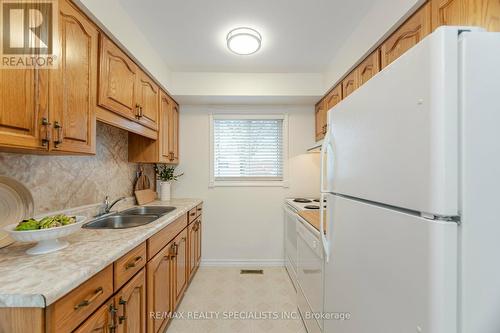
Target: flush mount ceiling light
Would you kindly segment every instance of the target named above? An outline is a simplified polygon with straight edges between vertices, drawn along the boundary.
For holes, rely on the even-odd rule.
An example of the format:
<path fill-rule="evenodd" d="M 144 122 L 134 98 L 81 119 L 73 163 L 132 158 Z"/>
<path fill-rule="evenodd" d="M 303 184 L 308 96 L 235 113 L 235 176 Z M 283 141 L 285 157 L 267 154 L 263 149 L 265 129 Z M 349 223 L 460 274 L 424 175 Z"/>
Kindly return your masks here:
<path fill-rule="evenodd" d="M 240 27 L 234 29 L 229 32 L 226 38 L 227 44 L 228 49 L 234 53 L 240 55 L 250 55 L 256 53 L 261 47 L 262 37 L 259 32 L 251 28 L 244 27 Z"/>

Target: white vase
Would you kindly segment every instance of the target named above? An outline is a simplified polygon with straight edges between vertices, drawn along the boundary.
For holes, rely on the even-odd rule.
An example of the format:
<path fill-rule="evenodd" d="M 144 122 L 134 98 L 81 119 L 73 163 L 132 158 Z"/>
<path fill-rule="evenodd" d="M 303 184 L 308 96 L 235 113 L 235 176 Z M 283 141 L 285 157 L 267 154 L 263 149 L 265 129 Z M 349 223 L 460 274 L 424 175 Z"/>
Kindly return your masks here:
<path fill-rule="evenodd" d="M 169 201 L 171 198 L 171 182 L 168 182 L 160 181 L 159 191 L 160 195 L 159 196 L 161 201 Z"/>

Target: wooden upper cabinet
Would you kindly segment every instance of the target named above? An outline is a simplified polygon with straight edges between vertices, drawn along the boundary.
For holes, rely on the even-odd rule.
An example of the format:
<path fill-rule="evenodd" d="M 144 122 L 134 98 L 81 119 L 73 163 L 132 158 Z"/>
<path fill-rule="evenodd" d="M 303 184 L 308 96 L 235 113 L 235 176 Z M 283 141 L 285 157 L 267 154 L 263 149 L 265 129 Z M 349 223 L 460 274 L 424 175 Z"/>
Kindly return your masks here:
<path fill-rule="evenodd" d="M 23 69 L 0 69 L 0 146 L 4 149 L 14 148 L 17 149 L 48 150 L 50 138 L 50 129 L 48 116 L 48 79 L 47 70 Z"/>
<path fill-rule="evenodd" d="M 161 313 L 163 318 L 156 318 L 148 317 L 148 322 L 147 329 L 148 333 L 156 333 L 161 332 L 168 322 L 168 318 L 164 315 L 173 311 L 173 300 L 172 298 L 173 282 L 172 245 L 167 245 L 147 263 L 147 313 Z"/>
<path fill-rule="evenodd" d="M 380 71 L 380 50 L 378 49 L 371 54 L 359 65 L 357 70 L 358 76 L 358 81 L 359 87 L 365 83 L 376 74 Z"/>
<path fill-rule="evenodd" d="M 129 134 L 129 153 L 128 157 L 130 162 L 141 163 L 162 163 L 175 164 L 179 163 L 179 108 L 176 102 L 164 92 L 160 90 L 159 95 L 158 140 L 152 140 L 136 134 Z"/>
<path fill-rule="evenodd" d="M 478 26 L 482 27 L 490 31 L 500 31 L 500 1 L 496 0 L 431 0 L 432 12 L 432 28 L 433 30 L 442 25 L 455 25 Z"/>
<path fill-rule="evenodd" d="M 173 101 L 172 106 L 170 110 L 169 125 L 169 141 L 168 139 L 169 147 L 169 163 L 174 164 L 178 164 L 179 162 L 179 105 Z"/>
<path fill-rule="evenodd" d="M 325 98 L 326 106 L 326 110 L 325 114 L 333 107 L 337 104 L 342 100 L 342 89 L 340 84 L 335 87 L 335 88 L 331 90 Z M 326 118 L 325 120 L 325 124 L 327 122 Z"/>
<path fill-rule="evenodd" d="M 99 83 L 98 104 L 103 107 L 129 119 L 135 120 L 138 115 L 138 106 L 136 101 L 138 76 L 139 76 L 139 69 L 133 61 L 110 40 L 105 36 L 101 34 L 100 43 L 100 72 Z"/>
<path fill-rule="evenodd" d="M 171 146 L 170 142 L 171 112 L 174 102 L 168 95 L 161 91 L 160 98 L 160 120 L 158 132 L 159 136 L 158 142 L 159 146 L 159 161 L 161 162 L 168 163 L 171 156 L 170 153 Z"/>
<path fill-rule="evenodd" d="M 323 99 L 315 105 L 315 137 L 316 141 L 323 139 L 326 133 L 326 123 L 325 119 L 326 119 L 325 99 Z"/>
<path fill-rule="evenodd" d="M 381 68 L 385 68 L 389 64 L 415 45 L 431 32 L 431 6 L 429 2 L 424 5 L 404 23 L 381 45 Z"/>
<path fill-rule="evenodd" d="M 347 97 L 354 91 L 359 87 L 358 78 L 359 80 L 358 73 L 358 68 L 357 68 L 351 72 L 342 82 L 342 94 L 343 98 Z"/>
<path fill-rule="evenodd" d="M 95 153 L 95 132 L 96 120 L 95 115 L 97 87 L 98 30 L 87 18 L 66 1 L 61 1 L 59 5 L 60 13 L 59 17 L 60 41 L 59 68 L 50 72 L 52 78 L 52 102 L 51 113 L 53 150 L 65 152 L 86 153 Z"/>
<path fill-rule="evenodd" d="M 115 295 L 114 299 L 115 305 L 117 308 L 116 318 L 117 324 L 116 333 L 146 333 L 146 320 L 147 316 L 146 309 L 146 276 L 144 268 L 133 278 Z"/>
<path fill-rule="evenodd" d="M 137 107 L 139 108 L 137 117 L 140 123 L 152 129 L 156 130 L 157 128 L 159 108 L 159 98 L 160 92 L 159 88 L 144 72 L 140 71 L 139 73 L 137 85 L 138 90 L 137 101 Z"/>

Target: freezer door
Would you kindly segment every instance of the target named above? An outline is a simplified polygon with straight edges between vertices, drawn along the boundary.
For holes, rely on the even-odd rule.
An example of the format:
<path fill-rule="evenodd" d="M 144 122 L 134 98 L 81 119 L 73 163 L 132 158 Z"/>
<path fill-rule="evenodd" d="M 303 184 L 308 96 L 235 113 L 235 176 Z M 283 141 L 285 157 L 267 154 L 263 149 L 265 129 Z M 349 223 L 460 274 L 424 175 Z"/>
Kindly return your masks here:
<path fill-rule="evenodd" d="M 439 215 L 457 215 L 458 144 L 457 77 L 458 28 L 444 27 L 437 30 L 384 69 L 344 100 L 329 111 L 330 137 L 333 147 L 333 156 L 327 172 L 334 175 L 330 179 L 329 192 L 337 193 L 416 211 Z"/>
<path fill-rule="evenodd" d="M 333 195 L 328 195 L 328 214 L 331 218 L 327 230 L 331 235 L 332 252 L 330 262 L 325 265 L 325 309 L 324 332 L 361 333 L 367 332 L 376 333 L 424 332 L 429 333 L 456 333 L 457 307 L 457 224 L 449 222 L 436 222 L 393 210 Z"/>

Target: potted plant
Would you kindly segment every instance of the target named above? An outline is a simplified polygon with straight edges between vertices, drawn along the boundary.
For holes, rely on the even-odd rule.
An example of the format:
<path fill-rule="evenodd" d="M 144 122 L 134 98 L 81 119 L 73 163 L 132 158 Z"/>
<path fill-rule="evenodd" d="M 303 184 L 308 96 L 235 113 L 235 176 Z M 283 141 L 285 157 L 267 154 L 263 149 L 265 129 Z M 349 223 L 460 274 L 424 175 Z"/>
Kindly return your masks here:
<path fill-rule="evenodd" d="M 171 199 L 171 185 L 172 181 L 177 181 L 179 177 L 183 176 L 183 173 L 174 175 L 175 168 L 174 166 L 160 165 L 155 165 L 154 169 L 157 176 L 157 191 L 161 201 L 167 201 Z"/>

